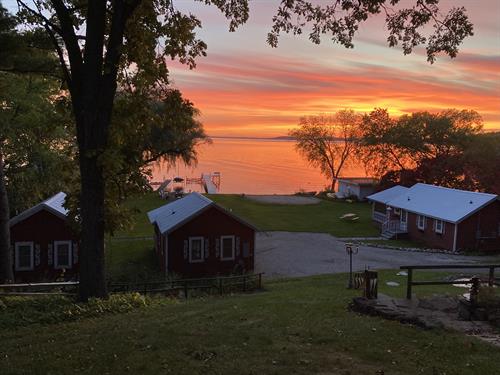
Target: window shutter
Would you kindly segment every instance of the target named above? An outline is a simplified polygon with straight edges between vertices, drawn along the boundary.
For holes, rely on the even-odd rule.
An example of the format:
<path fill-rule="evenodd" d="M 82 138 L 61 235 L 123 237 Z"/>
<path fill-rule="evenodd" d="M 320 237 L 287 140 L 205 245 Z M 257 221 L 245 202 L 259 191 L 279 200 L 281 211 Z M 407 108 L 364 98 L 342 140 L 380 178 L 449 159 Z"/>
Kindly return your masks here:
<path fill-rule="evenodd" d="M 246 241 L 244 242 L 243 243 L 243 257 L 248 258 L 250 255 L 250 243 Z"/>
<path fill-rule="evenodd" d="M 220 256 L 220 238 L 217 238 L 216 241 L 216 258 L 219 258 Z"/>
<path fill-rule="evenodd" d="M 53 265 L 53 246 L 52 244 L 48 244 L 48 265 Z"/>
<path fill-rule="evenodd" d="M 184 240 L 184 248 L 183 253 L 185 261 L 187 258 L 188 260 L 188 249 L 189 243 L 188 245 L 188 240 Z"/>
<path fill-rule="evenodd" d="M 40 246 L 39 244 L 35 244 L 34 255 L 34 264 L 35 266 L 39 266 L 40 264 Z"/>
<path fill-rule="evenodd" d="M 78 244 L 77 242 L 73 242 L 73 253 L 72 251 L 73 259 L 73 264 L 77 264 L 78 262 Z"/>
<path fill-rule="evenodd" d="M 236 255 L 234 256 L 239 257 L 240 255 L 240 237 L 235 237 L 235 251 Z"/>
<path fill-rule="evenodd" d="M 204 258 L 207 259 L 209 258 L 209 238 L 204 238 Z"/>

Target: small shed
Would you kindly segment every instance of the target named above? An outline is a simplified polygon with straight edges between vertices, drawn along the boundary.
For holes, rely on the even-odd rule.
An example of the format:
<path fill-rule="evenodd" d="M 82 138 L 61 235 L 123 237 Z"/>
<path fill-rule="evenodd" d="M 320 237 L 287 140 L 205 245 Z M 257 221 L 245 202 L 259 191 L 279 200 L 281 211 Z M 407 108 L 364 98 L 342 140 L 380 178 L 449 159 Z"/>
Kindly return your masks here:
<path fill-rule="evenodd" d="M 368 195 L 375 193 L 375 188 L 378 183 L 378 180 L 374 178 L 364 177 L 337 178 L 338 190 L 336 194 L 339 198 L 344 198 L 355 197 L 359 200 L 365 200 Z"/>
<path fill-rule="evenodd" d="M 148 217 L 154 227 L 155 237 L 155 250 L 162 272 L 176 274 L 186 277 L 198 277 L 233 274 L 253 271 L 255 259 L 255 238 L 256 230 L 253 226 L 201 194 L 194 192 L 182 198 L 167 204 L 149 212 Z"/>
<path fill-rule="evenodd" d="M 77 278 L 78 272 L 78 238 L 68 223 L 68 211 L 63 207 L 66 197 L 66 193 L 60 192 L 50 198 L 24 211 L 9 221 L 12 251 L 13 251 L 14 274 L 16 282 L 29 282 L 52 281 L 59 279 L 69 280 Z"/>

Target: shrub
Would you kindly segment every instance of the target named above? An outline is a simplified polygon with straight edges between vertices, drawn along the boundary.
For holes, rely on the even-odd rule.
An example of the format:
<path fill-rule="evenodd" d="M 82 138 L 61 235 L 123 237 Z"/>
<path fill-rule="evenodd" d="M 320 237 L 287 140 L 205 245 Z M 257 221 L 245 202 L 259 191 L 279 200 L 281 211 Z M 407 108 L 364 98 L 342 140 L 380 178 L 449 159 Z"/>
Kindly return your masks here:
<path fill-rule="evenodd" d="M 111 294 L 108 300 L 100 299 L 92 299 L 85 303 L 76 303 L 72 298 L 64 296 L 20 297 L 6 297 L 0 298 L 0 327 L 13 327 L 24 326 L 34 324 L 55 324 L 67 321 L 72 321 L 87 318 L 94 318 L 104 314 L 110 314 L 123 313 L 147 306 L 158 300 L 149 298 L 137 293 L 130 293 L 126 294 Z"/>

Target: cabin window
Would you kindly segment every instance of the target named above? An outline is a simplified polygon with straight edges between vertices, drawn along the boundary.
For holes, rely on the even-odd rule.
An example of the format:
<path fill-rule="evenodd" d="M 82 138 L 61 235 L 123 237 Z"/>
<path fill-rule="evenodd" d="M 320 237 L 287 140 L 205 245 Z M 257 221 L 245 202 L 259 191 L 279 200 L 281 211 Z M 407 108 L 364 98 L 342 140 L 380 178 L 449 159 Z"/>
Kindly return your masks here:
<path fill-rule="evenodd" d="M 33 270 L 34 266 L 34 247 L 33 242 L 15 242 L 15 267 L 16 271 L 20 271 Z"/>
<path fill-rule="evenodd" d="M 417 225 L 418 229 L 423 230 L 425 229 L 425 223 L 426 219 L 425 216 L 421 215 L 418 215 L 417 218 Z"/>
<path fill-rule="evenodd" d="M 221 260 L 234 260 L 235 256 L 235 237 L 233 236 L 223 236 L 221 237 L 222 249 L 221 256 Z"/>
<path fill-rule="evenodd" d="M 437 220 L 436 218 L 435 223 L 435 232 L 439 234 L 442 234 L 444 231 L 444 224 L 442 220 Z"/>
<path fill-rule="evenodd" d="M 394 208 L 394 214 L 399 216 L 401 213 L 401 209 L 399 208 Z"/>
<path fill-rule="evenodd" d="M 67 269 L 72 267 L 72 245 L 71 241 L 54 241 L 54 269 Z"/>
<path fill-rule="evenodd" d="M 204 243 L 203 237 L 190 237 L 189 240 L 189 262 L 192 263 L 204 262 L 203 249 L 203 241 Z"/>

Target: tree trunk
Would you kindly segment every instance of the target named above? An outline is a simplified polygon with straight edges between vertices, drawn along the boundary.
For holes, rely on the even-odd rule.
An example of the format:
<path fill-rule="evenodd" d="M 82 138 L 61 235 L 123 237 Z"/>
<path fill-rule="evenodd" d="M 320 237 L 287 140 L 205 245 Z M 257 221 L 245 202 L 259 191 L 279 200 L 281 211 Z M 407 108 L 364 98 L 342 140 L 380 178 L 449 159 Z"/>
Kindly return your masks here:
<path fill-rule="evenodd" d="M 105 232 L 105 179 L 101 156 L 106 147 L 109 129 L 112 100 L 102 104 L 102 99 L 97 95 L 86 95 L 82 106 L 75 111 L 78 131 L 79 153 L 79 161 L 81 180 L 80 205 L 81 229 L 79 262 L 80 260 L 80 275 L 79 296 L 80 300 L 86 302 L 90 297 L 107 298 L 107 291 L 105 265 L 105 250 L 104 246 Z"/>
<path fill-rule="evenodd" d="M 10 239 L 9 214 L 9 205 L 5 182 L 4 165 L 4 160 L 3 155 L 0 151 L 0 283 L 6 283 L 13 282 L 14 278 L 13 273 L 13 264 Z"/>
<path fill-rule="evenodd" d="M 102 169 L 98 164 L 97 157 L 87 157 L 80 155 L 81 189 L 80 209 L 81 219 L 81 235 L 80 254 L 79 258 L 80 262 L 80 277 L 79 296 L 81 301 L 87 301 L 89 297 L 107 298 L 107 292 L 105 270 L 104 233 L 104 181 Z"/>
<path fill-rule="evenodd" d="M 336 178 L 332 178 L 331 187 L 331 191 L 334 192 L 335 192 L 336 182 Z"/>

